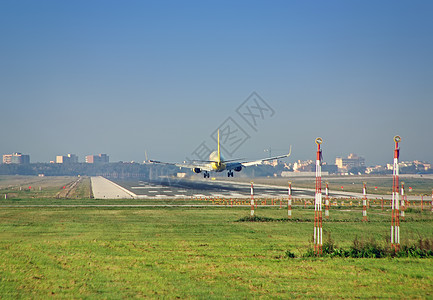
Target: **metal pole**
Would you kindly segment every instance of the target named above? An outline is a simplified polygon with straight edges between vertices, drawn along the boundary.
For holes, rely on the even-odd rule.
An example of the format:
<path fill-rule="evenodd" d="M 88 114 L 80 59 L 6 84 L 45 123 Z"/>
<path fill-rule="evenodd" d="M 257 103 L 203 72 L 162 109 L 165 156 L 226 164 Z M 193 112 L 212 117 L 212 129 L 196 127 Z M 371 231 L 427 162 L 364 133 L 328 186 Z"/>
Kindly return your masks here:
<path fill-rule="evenodd" d="M 253 217 L 255 212 L 254 209 L 254 193 L 253 182 L 251 182 L 251 217 Z"/>
<path fill-rule="evenodd" d="M 398 251 L 400 247 L 399 209 L 399 193 L 398 189 L 399 185 L 399 167 L 398 163 L 399 155 L 399 150 L 398 145 L 401 140 L 401 136 L 394 136 L 395 147 L 394 151 L 393 172 L 393 179 L 392 202 L 391 206 L 392 210 L 391 234 L 391 245 L 394 250 Z"/>
<path fill-rule="evenodd" d="M 321 180 L 321 165 L 322 153 L 320 147 L 323 141 L 319 136 L 315 141 L 317 145 L 316 162 L 316 180 L 315 203 L 315 212 L 314 235 L 314 240 L 315 252 L 317 256 L 322 255 L 322 232 L 323 234 L 322 225 L 322 203 Z"/>
<path fill-rule="evenodd" d="M 366 184 L 364 181 L 363 186 L 363 221 L 368 221 L 367 216 L 367 191 Z"/>
<path fill-rule="evenodd" d="M 329 188 L 328 183 L 326 183 L 325 196 L 325 216 L 328 220 L 329 218 L 329 205 L 330 207 L 329 202 Z"/>
<path fill-rule="evenodd" d="M 404 182 L 401 182 L 401 190 L 400 188 L 401 194 L 400 192 L 401 196 L 401 217 L 404 221 L 405 215 L 405 207 L 406 209 L 405 200 L 405 195 Z"/>
<path fill-rule="evenodd" d="M 288 195 L 288 218 L 290 219 L 292 216 L 292 193 L 291 182 L 289 182 Z"/>

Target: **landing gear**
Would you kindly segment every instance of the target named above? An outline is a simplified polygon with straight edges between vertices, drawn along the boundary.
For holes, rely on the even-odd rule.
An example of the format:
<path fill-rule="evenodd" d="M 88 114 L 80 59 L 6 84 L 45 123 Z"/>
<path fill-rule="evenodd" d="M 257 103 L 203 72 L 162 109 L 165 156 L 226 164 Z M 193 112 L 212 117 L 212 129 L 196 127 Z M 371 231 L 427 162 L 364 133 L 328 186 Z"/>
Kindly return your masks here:
<path fill-rule="evenodd" d="M 228 171 L 227 176 L 229 177 L 233 177 L 234 176 L 233 171 Z"/>
<path fill-rule="evenodd" d="M 210 176 L 209 172 L 205 171 L 203 174 L 204 178 L 209 178 Z"/>

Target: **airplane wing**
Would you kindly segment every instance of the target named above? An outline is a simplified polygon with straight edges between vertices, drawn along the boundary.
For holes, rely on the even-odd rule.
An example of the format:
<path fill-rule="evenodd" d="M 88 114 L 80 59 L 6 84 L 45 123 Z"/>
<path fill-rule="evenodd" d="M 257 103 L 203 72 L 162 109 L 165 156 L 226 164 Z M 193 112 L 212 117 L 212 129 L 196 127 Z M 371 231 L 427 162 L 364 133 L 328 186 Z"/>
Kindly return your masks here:
<path fill-rule="evenodd" d="M 277 156 L 261 159 L 253 161 L 250 161 L 240 162 L 241 165 L 245 167 L 250 166 L 262 164 L 263 162 L 272 160 L 286 158 L 290 156 L 291 154 L 291 147 L 290 145 L 289 153 L 284 155 Z"/>
<path fill-rule="evenodd" d="M 164 162 L 153 160 L 149 160 L 149 162 L 157 164 L 161 164 L 166 165 L 176 166 L 181 168 L 185 168 L 192 169 L 198 168 L 205 171 L 210 171 L 212 170 L 209 164 L 202 164 L 198 163 L 194 164 L 190 163 L 172 163 Z"/>
<path fill-rule="evenodd" d="M 175 166 L 182 168 L 187 168 L 192 170 L 196 173 L 200 173 L 204 171 L 204 175 L 210 176 L 207 172 L 213 171 L 220 172 L 224 170 L 233 171 L 233 170 L 238 172 L 243 169 L 241 168 L 255 165 L 259 165 L 266 161 L 285 158 L 289 157 L 291 154 L 291 147 L 290 145 L 289 153 L 284 155 L 277 156 L 251 161 L 238 161 L 238 159 L 234 160 L 229 160 L 225 161 L 225 160 L 221 162 L 223 167 L 222 169 L 213 169 L 211 163 L 215 163 L 215 161 L 206 161 L 186 163 L 171 163 L 152 160 L 149 160 L 149 162 L 160 164 Z M 231 171 L 229 174 L 233 174 Z"/>

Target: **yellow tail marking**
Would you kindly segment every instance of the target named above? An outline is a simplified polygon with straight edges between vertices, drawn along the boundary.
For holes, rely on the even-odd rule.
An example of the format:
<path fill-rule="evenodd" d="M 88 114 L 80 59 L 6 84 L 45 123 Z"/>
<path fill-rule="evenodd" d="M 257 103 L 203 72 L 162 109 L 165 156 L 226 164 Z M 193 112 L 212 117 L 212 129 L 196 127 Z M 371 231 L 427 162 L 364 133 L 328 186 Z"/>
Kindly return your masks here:
<path fill-rule="evenodd" d="M 218 156 L 217 161 L 219 166 L 221 164 L 221 160 L 220 147 L 220 132 L 218 128 L 218 140 L 217 151 Z"/>

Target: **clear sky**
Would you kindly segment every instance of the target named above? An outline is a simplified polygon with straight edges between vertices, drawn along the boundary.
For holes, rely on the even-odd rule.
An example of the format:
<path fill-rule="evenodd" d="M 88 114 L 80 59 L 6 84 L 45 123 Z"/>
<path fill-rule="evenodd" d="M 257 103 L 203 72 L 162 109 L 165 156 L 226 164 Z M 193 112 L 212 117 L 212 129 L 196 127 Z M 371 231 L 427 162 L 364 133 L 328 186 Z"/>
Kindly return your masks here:
<path fill-rule="evenodd" d="M 47 162 L 62 154 L 76 153 L 82 162 L 87 154 L 107 153 L 113 161 L 144 161 L 146 149 L 150 158 L 169 161 L 183 161 L 205 140 L 209 146 L 216 147 L 210 135 L 230 117 L 250 136 L 230 156 L 257 159 L 269 154 L 263 150 L 271 146 L 274 155 L 293 145 L 291 161 L 315 158 L 315 137 L 322 136 L 324 161 L 333 162 L 336 156 L 345 156 L 352 152 L 364 156 L 368 165 L 391 162 L 393 155 L 393 135 L 402 135 L 401 160 L 433 160 L 433 1 L 307 1 L 31 1 L 0 1 L 0 141 L 0 154 L 19 152 L 30 154 L 32 162 Z M 273 113 L 265 116 L 255 130 L 244 121 L 236 111 L 254 91 L 265 101 Z"/>

